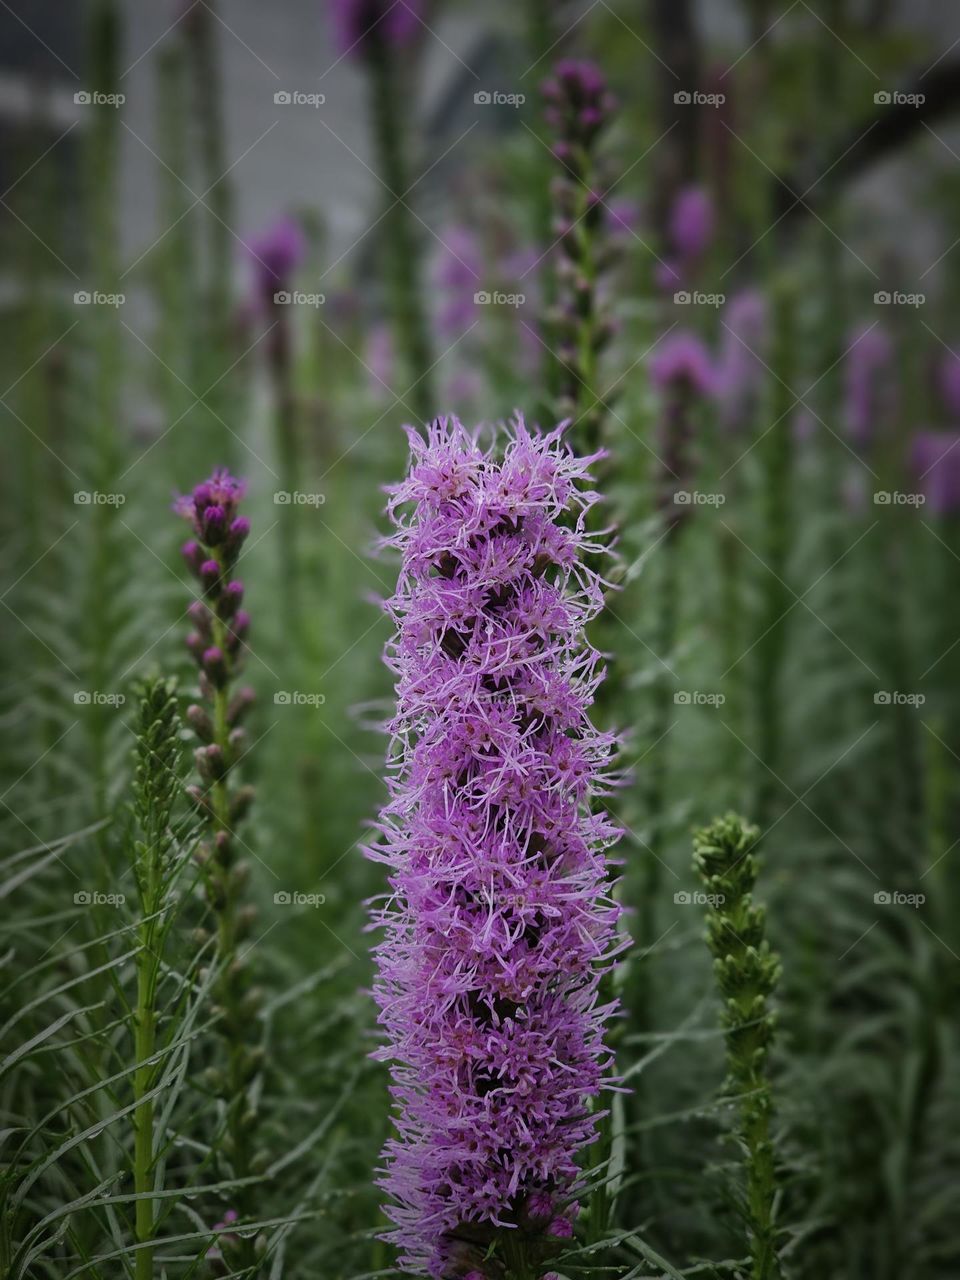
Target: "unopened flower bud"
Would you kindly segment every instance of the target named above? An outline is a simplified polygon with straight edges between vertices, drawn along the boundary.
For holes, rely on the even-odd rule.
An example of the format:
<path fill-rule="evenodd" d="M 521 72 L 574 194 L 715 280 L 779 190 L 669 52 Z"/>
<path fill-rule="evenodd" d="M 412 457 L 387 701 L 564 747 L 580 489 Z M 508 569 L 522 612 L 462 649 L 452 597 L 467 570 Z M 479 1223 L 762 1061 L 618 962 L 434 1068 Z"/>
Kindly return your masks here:
<path fill-rule="evenodd" d="M 217 646 L 211 646 L 202 653 L 203 670 L 215 688 L 222 688 L 227 680 L 227 668 L 223 651 Z"/>
<path fill-rule="evenodd" d="M 227 710 L 227 724 L 234 725 L 238 723 L 246 711 L 255 701 L 255 694 L 253 689 L 247 685 L 239 689 L 230 701 Z"/>
<path fill-rule="evenodd" d="M 210 546 L 214 546 L 222 541 L 225 533 L 225 516 L 223 508 L 215 503 L 206 508 L 203 514 L 203 529 L 204 541 Z"/>
<path fill-rule="evenodd" d="M 218 562 L 214 559 L 210 558 L 203 561 L 200 566 L 199 574 L 204 587 L 208 592 L 212 592 L 219 582 L 221 570 Z"/>

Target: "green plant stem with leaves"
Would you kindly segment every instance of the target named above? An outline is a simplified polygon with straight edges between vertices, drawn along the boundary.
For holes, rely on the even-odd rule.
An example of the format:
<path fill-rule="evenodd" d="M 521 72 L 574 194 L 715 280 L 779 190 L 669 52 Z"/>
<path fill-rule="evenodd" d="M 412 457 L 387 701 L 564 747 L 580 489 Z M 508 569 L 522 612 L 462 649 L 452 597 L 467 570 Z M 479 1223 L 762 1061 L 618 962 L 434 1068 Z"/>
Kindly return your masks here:
<path fill-rule="evenodd" d="M 369 66 L 374 133 L 380 169 L 388 203 L 381 242 L 384 253 L 391 315 L 398 351 L 412 384 L 409 388 L 410 404 L 424 423 L 436 413 L 430 376 L 432 366 L 427 322 L 422 303 L 423 286 L 420 277 L 420 257 L 418 239 L 406 201 L 409 187 L 404 124 L 406 95 L 399 84 L 400 68 L 394 51 L 375 27 L 369 34 Z"/>
<path fill-rule="evenodd" d="M 755 850 L 759 831 L 732 812 L 694 835 L 694 864 L 708 893 L 707 943 L 714 960 L 714 971 L 723 1003 L 727 1076 L 723 1092 L 738 1108 L 736 1132 L 743 1164 L 742 1212 L 748 1236 L 752 1280 L 779 1280 L 781 1274 L 776 1245 L 775 1201 L 778 1183 L 771 1131 L 772 1093 L 767 1064 L 776 1021 L 768 1003 L 780 977 L 781 965 L 765 937 L 766 910 L 752 902 L 758 866 Z"/>
<path fill-rule="evenodd" d="M 154 1273 L 155 1202 L 149 1196 L 157 1190 L 153 1095 L 158 1067 L 153 1060 L 157 1044 L 157 991 L 161 971 L 164 937 L 169 928 L 168 893 L 171 881 L 171 854 L 174 844 L 170 821 L 179 791 L 180 725 L 175 681 L 154 677 L 141 687 L 134 785 L 134 815 L 142 838 L 134 842 L 134 866 L 140 913 L 137 934 L 137 996 L 134 1018 L 136 1069 L 133 1079 L 134 1099 L 134 1189 L 136 1194 L 135 1223 L 137 1245 L 134 1264 L 136 1280 L 151 1280 Z"/>

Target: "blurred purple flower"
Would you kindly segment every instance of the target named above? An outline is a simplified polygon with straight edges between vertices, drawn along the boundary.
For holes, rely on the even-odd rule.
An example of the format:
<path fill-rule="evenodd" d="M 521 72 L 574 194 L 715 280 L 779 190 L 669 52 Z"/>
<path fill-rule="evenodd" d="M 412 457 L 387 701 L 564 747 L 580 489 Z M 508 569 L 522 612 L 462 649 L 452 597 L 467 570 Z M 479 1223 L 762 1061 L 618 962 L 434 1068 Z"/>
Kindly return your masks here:
<path fill-rule="evenodd" d="M 633 233 L 642 222 L 642 208 L 639 201 L 624 196 L 606 203 L 610 229 L 613 234 L 626 235 Z"/>
<path fill-rule="evenodd" d="M 698 186 L 687 186 L 679 191 L 671 209 L 669 221 L 669 236 L 674 251 L 684 263 L 691 263 L 700 258 L 712 242 L 715 222 L 713 202 L 705 188 Z"/>
<path fill-rule="evenodd" d="M 423 0 L 329 0 L 329 10 L 337 47 L 341 55 L 352 54 L 359 58 L 366 57 L 375 41 L 380 41 L 397 49 L 409 44 L 422 28 Z"/>
<path fill-rule="evenodd" d="M 388 393 L 395 377 L 396 365 L 395 345 L 391 326 L 385 323 L 372 325 L 368 331 L 365 356 L 365 362 L 374 380 L 374 391 Z"/>
<path fill-rule="evenodd" d="M 709 396 L 715 392 L 717 385 L 717 373 L 712 356 L 705 344 L 697 335 L 687 330 L 675 330 L 670 333 L 654 348 L 649 360 L 649 372 L 654 385 L 662 391 L 672 387 L 684 386 L 698 396 Z"/>
<path fill-rule="evenodd" d="M 939 515 L 948 515 L 960 510 L 960 434 L 927 430 L 917 433 L 912 441 L 911 462 L 919 485 L 933 513 Z"/>
<path fill-rule="evenodd" d="M 600 1001 L 600 982 L 622 947 L 606 849 L 620 836 L 602 806 L 617 738 L 594 728 L 588 715 L 604 671 L 583 630 L 603 607 L 604 583 L 592 565 L 604 543 L 586 530 L 597 495 L 590 487 L 592 457 L 580 459 L 561 443 L 561 429 L 536 435 L 518 417 L 501 452 L 486 448 L 455 419 L 437 419 L 423 437 L 409 428 L 411 460 L 407 478 L 388 491 L 393 533 L 384 543 L 403 557 L 397 592 L 385 607 L 397 628 L 384 656 L 396 678 L 397 712 L 391 723 L 393 778 L 369 856 L 390 867 L 390 889 L 373 918 L 385 930 L 374 988 L 388 1042 L 375 1055 L 391 1063 L 397 1134 L 386 1144 L 384 1178 L 401 1266 L 434 1277 L 486 1273 L 485 1258 L 501 1227 L 539 1259 L 561 1231 L 554 1206 L 580 1182 L 577 1155 L 595 1139 L 600 1111 L 587 1106 L 610 1081 L 604 1026 L 616 1005 Z"/>
<path fill-rule="evenodd" d="M 895 409 L 895 385 L 893 375 L 895 351 L 893 340 L 887 331 L 877 324 L 854 332 L 848 345 L 844 367 L 844 412 L 847 429 L 854 443 L 861 447 L 870 444 L 879 429 Z"/>
<path fill-rule="evenodd" d="M 477 233 L 466 225 L 456 225 L 446 229 L 440 237 L 441 243 L 440 255 L 433 272 L 434 289 L 439 299 L 436 321 L 440 336 L 447 341 L 459 339 L 477 318 L 474 294 L 483 287 L 484 264 Z"/>
<path fill-rule="evenodd" d="M 951 350 L 941 360 L 938 370 L 938 380 L 940 393 L 945 407 L 952 420 L 960 422 L 960 357 Z"/>
<path fill-rule="evenodd" d="M 766 375 L 764 361 L 769 345 L 769 315 L 766 300 L 760 290 L 749 288 L 736 293 L 724 313 L 724 325 L 717 371 L 717 393 L 723 405 L 723 419 L 727 426 L 744 426 L 743 419 L 750 414 L 753 402 L 761 389 Z"/>
<path fill-rule="evenodd" d="M 284 289 L 306 255 L 306 241 L 300 223 L 290 215 L 281 215 L 266 230 L 246 241 L 246 247 L 254 267 L 257 296 L 271 300 L 274 292 Z"/>

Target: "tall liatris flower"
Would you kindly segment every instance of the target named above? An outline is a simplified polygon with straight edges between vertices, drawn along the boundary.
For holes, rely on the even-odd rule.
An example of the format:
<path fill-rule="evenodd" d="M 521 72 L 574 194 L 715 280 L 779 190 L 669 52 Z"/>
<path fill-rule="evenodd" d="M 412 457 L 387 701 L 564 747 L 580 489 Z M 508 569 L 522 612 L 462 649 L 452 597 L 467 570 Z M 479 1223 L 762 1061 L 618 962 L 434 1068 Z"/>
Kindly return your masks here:
<path fill-rule="evenodd" d="M 551 188 L 556 211 L 554 232 L 557 237 L 557 275 L 556 304 L 546 318 L 548 334 L 559 364 L 557 409 L 560 415 L 571 417 L 588 453 L 598 443 L 605 410 L 598 384 L 598 358 L 613 333 L 602 295 L 603 278 L 614 257 L 603 187 L 608 185 L 596 145 L 616 105 L 601 69 L 589 61 L 562 60 L 542 86 L 546 120 L 554 132 L 553 154 L 562 167 Z"/>
<path fill-rule="evenodd" d="M 398 627 L 385 656 L 396 677 L 397 711 L 392 723 L 390 796 L 368 855 L 389 865 L 392 892 L 375 917 L 387 933 L 375 952 L 380 969 L 374 988 L 388 1042 L 378 1055 L 392 1064 L 397 1134 L 386 1146 L 384 1180 L 402 1266 L 438 1277 L 538 1280 L 561 1239 L 569 1237 L 578 1183 L 577 1154 L 595 1138 L 596 1100 L 611 1067 L 603 1027 L 616 1006 L 600 1004 L 597 986 L 618 952 L 613 884 L 604 851 L 619 835 L 601 807 L 616 739 L 595 729 L 587 715 L 604 672 L 583 628 L 602 608 L 602 581 L 580 558 L 603 549 L 586 525 L 598 495 L 589 488 L 592 458 L 578 459 L 561 442 L 561 429 L 535 435 L 517 418 L 500 457 L 454 420 L 436 420 L 424 438 L 408 428 L 412 458 L 407 479 L 390 490 L 389 513 L 396 530 L 385 542 L 403 555 L 398 590 L 385 606 Z"/>
<path fill-rule="evenodd" d="M 199 580 L 202 594 L 188 609 L 193 626 L 186 643 L 199 668 L 202 701 L 188 707 L 187 720 L 201 743 L 194 754 L 200 783 L 187 789 L 208 824 L 209 836 L 198 849 L 207 896 L 218 926 L 218 975 L 214 988 L 225 1045 L 225 1067 L 214 1071 L 212 1083 L 225 1105 L 224 1132 L 221 1150 L 236 1178 L 250 1177 L 260 1159 L 255 1149 L 256 1115 L 249 1088 L 258 1071 L 262 1051 L 249 1032 L 258 1001 L 239 947 L 251 930 L 255 911 L 242 901 L 248 866 L 239 860 L 237 828 L 249 808 L 253 793 L 249 786 L 235 786 L 235 771 L 246 749 L 246 733 L 239 723 L 253 700 L 252 689 L 236 686 L 250 622 L 248 613 L 240 607 L 245 589 L 232 572 L 250 527 L 248 519 L 236 512 L 245 491 L 245 484 L 220 469 L 176 504 L 176 511 L 191 521 L 195 537 L 182 547 L 184 558 Z M 255 1266 L 255 1243 L 240 1237 L 234 1260 L 246 1267 Z M 236 1192 L 241 1217 L 246 1216 L 250 1186 Z"/>

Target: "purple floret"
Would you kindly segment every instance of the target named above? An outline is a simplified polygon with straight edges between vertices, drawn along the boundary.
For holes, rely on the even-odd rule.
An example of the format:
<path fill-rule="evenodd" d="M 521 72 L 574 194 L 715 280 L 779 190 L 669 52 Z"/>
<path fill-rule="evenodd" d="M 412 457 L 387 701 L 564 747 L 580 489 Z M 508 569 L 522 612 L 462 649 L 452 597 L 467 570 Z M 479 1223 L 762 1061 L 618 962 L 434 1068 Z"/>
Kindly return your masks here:
<path fill-rule="evenodd" d="M 341 55 L 366 56 L 373 42 L 379 41 L 386 45 L 401 48 L 407 45 L 423 28 L 421 13 L 423 6 L 422 0 L 330 0 L 329 7 L 337 46 Z"/>
<path fill-rule="evenodd" d="M 654 349 L 649 360 L 650 377 L 659 390 L 683 386 L 699 396 L 709 396 L 717 390 L 718 378 L 713 359 L 704 342 L 694 332 L 678 329 L 668 334 Z"/>
<path fill-rule="evenodd" d="M 914 435 L 911 450 L 911 463 L 920 488 L 930 506 L 931 511 L 937 515 L 951 515 L 960 510 L 960 436 L 956 433 L 925 430 Z"/>
<path fill-rule="evenodd" d="M 402 1267 L 434 1276 L 484 1274 L 484 1250 L 500 1229 L 519 1232 L 537 1259 L 550 1254 L 550 1205 L 576 1194 L 579 1153 L 595 1139 L 599 1111 L 589 1104 L 610 1081 L 611 1058 L 603 1028 L 616 1005 L 600 1001 L 599 983 L 624 945 L 606 850 L 620 835 L 602 808 L 617 738 L 594 728 L 588 714 L 604 670 L 583 629 L 602 609 L 604 583 L 582 555 L 602 552 L 602 540 L 587 531 L 587 513 L 599 498 L 589 487 L 592 458 L 579 459 L 561 442 L 561 429 L 536 435 L 517 418 L 500 453 L 486 448 L 455 419 L 438 419 L 423 437 L 408 428 L 412 458 L 407 478 L 391 490 L 388 511 L 395 530 L 385 543 L 403 557 L 397 591 L 385 606 L 397 627 L 384 656 L 396 679 L 397 712 L 391 723 L 390 794 L 368 855 L 389 866 L 391 891 L 373 915 L 386 934 L 376 949 L 378 973 L 374 988 L 387 1043 L 376 1055 L 392 1064 L 396 1133 L 385 1146 L 383 1180 Z"/>

